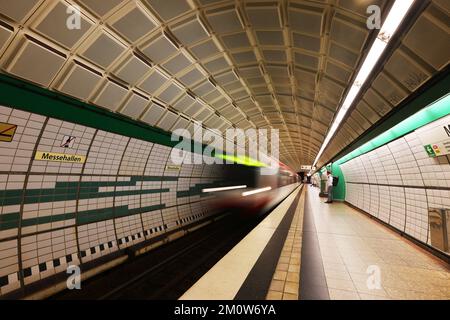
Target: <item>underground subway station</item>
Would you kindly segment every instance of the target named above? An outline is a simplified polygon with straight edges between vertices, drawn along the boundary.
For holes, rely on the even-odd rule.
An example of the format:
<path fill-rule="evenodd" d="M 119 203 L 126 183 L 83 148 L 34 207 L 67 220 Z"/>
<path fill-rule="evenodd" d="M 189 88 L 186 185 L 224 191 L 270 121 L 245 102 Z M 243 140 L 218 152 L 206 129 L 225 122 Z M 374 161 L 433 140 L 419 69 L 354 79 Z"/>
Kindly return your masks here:
<path fill-rule="evenodd" d="M 314 312 L 326 312 L 327 306 L 380 304 L 380 308 L 407 300 L 408 306 L 432 300 L 448 311 L 450 283 L 450 0 L 0 0 L 0 308 L 17 305 L 17 300 L 33 300 L 35 307 L 104 299 L 111 310 L 136 300 L 175 319 L 228 318 L 294 319 L 293 313 L 314 304 Z"/>

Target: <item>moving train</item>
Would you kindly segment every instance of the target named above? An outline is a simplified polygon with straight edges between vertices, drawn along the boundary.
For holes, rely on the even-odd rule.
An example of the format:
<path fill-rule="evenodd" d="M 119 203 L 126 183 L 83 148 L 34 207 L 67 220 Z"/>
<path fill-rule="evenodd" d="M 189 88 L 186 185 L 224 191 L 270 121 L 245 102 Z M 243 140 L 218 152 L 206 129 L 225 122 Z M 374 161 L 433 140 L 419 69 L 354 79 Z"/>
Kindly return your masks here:
<path fill-rule="evenodd" d="M 214 209 L 233 211 L 245 214 L 261 214 L 265 213 L 289 195 L 300 181 L 299 175 L 283 163 L 278 161 L 270 167 L 263 165 L 254 165 L 236 163 L 231 165 L 223 165 L 224 174 L 226 178 L 224 182 L 219 186 L 212 188 L 207 188 L 202 190 L 203 193 L 214 194 L 214 200 L 210 202 Z"/>

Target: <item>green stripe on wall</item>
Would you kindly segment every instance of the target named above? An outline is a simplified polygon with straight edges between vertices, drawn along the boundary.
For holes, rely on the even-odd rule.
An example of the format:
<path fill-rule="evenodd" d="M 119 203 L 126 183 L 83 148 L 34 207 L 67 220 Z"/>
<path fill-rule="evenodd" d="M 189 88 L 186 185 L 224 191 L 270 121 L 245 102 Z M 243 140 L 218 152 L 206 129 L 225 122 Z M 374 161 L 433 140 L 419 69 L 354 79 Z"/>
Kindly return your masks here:
<path fill-rule="evenodd" d="M 426 125 L 450 114 L 450 94 L 448 94 L 418 112 L 407 118 L 358 148 L 335 162 L 337 164 L 342 164 L 352 159 L 360 156 L 373 150 L 378 148 L 411 132 Z"/>
<path fill-rule="evenodd" d="M 169 192 L 168 188 L 159 189 L 114 191 L 108 192 L 99 192 L 99 187 L 113 187 L 136 186 L 138 182 L 149 181 L 177 181 L 179 177 L 150 176 L 146 177 L 136 176 L 127 181 L 91 182 L 60 182 L 56 182 L 54 189 L 24 189 L 0 190 L 0 205 L 3 206 L 21 204 L 24 192 L 25 194 L 24 203 L 29 204 L 43 202 L 48 202 L 76 200 L 79 195 L 79 199 L 98 198 L 104 197 L 121 196 L 158 193 L 159 192 Z M 80 192 L 78 196 L 78 187 L 80 183 Z"/>
<path fill-rule="evenodd" d="M 79 199 L 91 199 L 109 197 L 115 196 L 116 197 L 132 195 L 141 195 L 170 192 L 169 188 L 141 190 L 132 190 L 98 193 L 98 186 L 107 182 L 95 182 L 81 183 L 85 185 L 94 186 L 81 189 L 78 196 L 75 187 L 78 182 L 64 182 L 55 184 L 61 189 L 43 189 L 21 190 L 4 190 L 0 191 L 0 199 L 5 196 L 0 205 L 14 205 L 22 202 L 22 195 L 25 191 L 25 196 L 24 200 L 26 204 L 47 202 L 52 202 L 72 200 Z M 160 204 L 141 208 L 130 209 L 126 206 L 85 211 L 79 212 L 77 216 L 75 213 L 70 213 L 25 219 L 21 222 L 23 227 L 67 220 L 77 218 L 78 224 L 85 224 L 120 217 L 143 213 L 165 208 L 165 204 Z M 0 215 L 0 231 L 19 227 L 20 213 L 13 213 Z M 193 186 L 186 191 L 177 191 L 177 197 L 185 197 L 197 195 L 202 195 L 201 189 L 215 186 L 215 183 L 204 183 Z M 168 180 L 176 180 L 175 177 L 147 177 L 149 181 L 161 181 L 161 178 L 171 178 Z M 72 192 L 68 193 L 69 188 Z"/>
<path fill-rule="evenodd" d="M 1 214 L 0 217 L 0 231 L 11 229 L 18 228 L 20 217 L 20 213 L 11 213 L 7 214 Z"/>
<path fill-rule="evenodd" d="M 128 206 L 122 206 L 100 209 L 96 209 L 87 211 L 79 212 L 77 215 L 77 225 L 81 225 L 86 224 L 98 222 L 115 218 L 124 217 L 146 212 L 153 211 L 165 208 L 165 204 L 160 204 L 141 208 L 133 209 L 129 209 Z"/>
<path fill-rule="evenodd" d="M 169 192 L 171 190 L 167 188 L 157 189 L 132 190 L 104 192 L 99 192 L 97 188 L 81 188 L 79 194 L 75 191 L 68 193 L 67 190 L 44 189 L 32 190 L 25 190 L 24 204 L 28 204 L 48 202 L 68 201 L 77 199 L 81 200 L 88 199 L 94 199 L 110 197 L 117 197 L 133 195 L 140 195 Z M 21 190 L 7 190 L 14 192 L 18 192 Z M 14 205 L 19 203 L 10 203 Z M 4 199 L 8 201 L 8 198 Z"/>
<path fill-rule="evenodd" d="M 73 213 L 67 213 L 56 215 L 52 215 L 26 219 L 22 220 L 22 227 L 27 227 L 36 225 L 63 221 L 77 218 L 77 225 L 81 225 L 91 223 L 138 214 L 149 212 L 165 208 L 165 204 L 159 204 L 157 205 L 149 206 L 140 208 L 130 209 L 126 206 L 113 207 L 107 208 L 82 211 L 77 214 Z M 10 214 L 6 214 L 0 215 L 0 231 L 17 228 L 19 227 L 20 213 L 12 213 Z"/>
<path fill-rule="evenodd" d="M 384 132 L 353 151 L 349 153 L 332 164 L 332 171 L 334 175 L 339 177 L 339 185 L 333 188 L 333 197 L 338 200 L 345 200 L 346 191 L 345 186 L 345 178 L 340 167 L 340 165 L 362 155 L 374 150 L 415 130 L 441 118 L 450 114 L 450 93 L 430 105 L 395 125 L 387 131 Z"/>
<path fill-rule="evenodd" d="M 395 126 L 430 105 L 444 97 L 449 93 L 450 83 L 450 74 L 444 70 L 443 72 L 444 76 L 440 77 L 441 78 L 426 89 L 424 89 L 422 93 L 412 100 L 395 109 L 393 113 L 381 123 L 377 124 L 371 128 L 351 144 L 325 163 L 334 162 L 340 161 L 349 154 L 364 145 L 368 143 L 373 139 L 384 133 L 388 132 Z M 444 106 L 444 110 L 450 110 L 450 105 Z M 411 127 L 411 131 L 416 130 Z M 400 136 L 396 134 L 397 138 Z"/>
<path fill-rule="evenodd" d="M 27 219 L 22 220 L 22 227 L 32 226 L 34 225 L 50 223 L 54 222 L 58 222 L 66 220 L 74 219 L 75 217 L 75 213 L 64 213 L 66 214 L 54 215 L 46 216 Z"/>

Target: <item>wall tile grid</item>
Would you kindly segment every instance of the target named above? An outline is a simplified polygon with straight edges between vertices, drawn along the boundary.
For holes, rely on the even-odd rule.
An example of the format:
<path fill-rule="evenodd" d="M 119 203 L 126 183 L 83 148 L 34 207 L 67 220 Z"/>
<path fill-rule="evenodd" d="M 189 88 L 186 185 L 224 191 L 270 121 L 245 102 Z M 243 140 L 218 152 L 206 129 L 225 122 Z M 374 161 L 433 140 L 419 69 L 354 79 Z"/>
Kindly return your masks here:
<path fill-rule="evenodd" d="M 68 265 L 84 263 L 166 233 L 214 214 L 207 206 L 211 196 L 200 196 L 202 187 L 214 185 L 221 180 L 220 167 L 191 164 L 178 167 L 170 161 L 171 148 L 165 146 L 30 113 L 0 105 L 0 122 L 18 125 L 12 142 L 0 141 L 0 296 L 21 287 L 21 278 L 25 285 L 66 270 Z M 86 157 L 85 164 L 33 160 L 34 150 L 82 156 Z M 69 136 L 76 138 L 68 148 L 63 146 Z M 186 157 L 193 155 L 186 153 Z"/>
<path fill-rule="evenodd" d="M 346 201 L 376 217 L 403 232 L 425 243 L 430 244 L 428 214 L 428 208 L 445 208 L 450 209 L 450 157 L 446 156 L 432 158 L 428 156 L 415 132 L 414 132 L 351 160 L 341 165 L 346 183 Z"/>

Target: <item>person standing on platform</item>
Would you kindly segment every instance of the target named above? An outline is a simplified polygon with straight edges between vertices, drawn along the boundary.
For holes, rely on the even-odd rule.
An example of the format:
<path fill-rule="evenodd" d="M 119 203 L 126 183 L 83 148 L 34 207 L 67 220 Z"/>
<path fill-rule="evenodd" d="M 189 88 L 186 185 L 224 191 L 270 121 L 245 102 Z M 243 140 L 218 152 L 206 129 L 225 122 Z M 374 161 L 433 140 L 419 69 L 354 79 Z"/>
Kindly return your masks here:
<path fill-rule="evenodd" d="M 333 188 L 333 177 L 330 171 L 327 171 L 327 186 L 328 200 L 324 203 L 332 203 L 333 201 L 333 194 L 332 196 Z"/>

